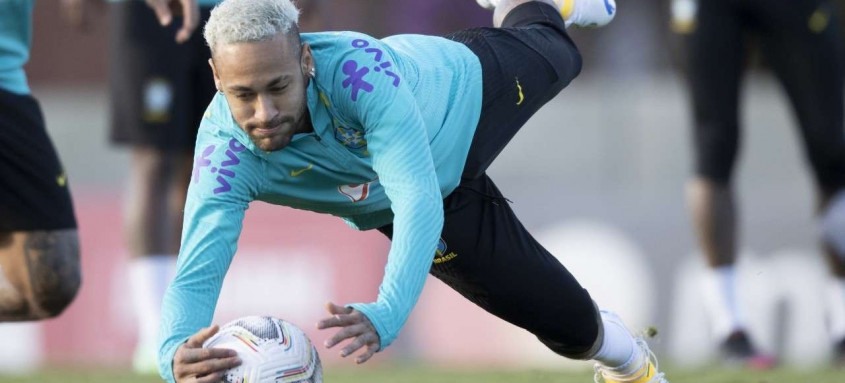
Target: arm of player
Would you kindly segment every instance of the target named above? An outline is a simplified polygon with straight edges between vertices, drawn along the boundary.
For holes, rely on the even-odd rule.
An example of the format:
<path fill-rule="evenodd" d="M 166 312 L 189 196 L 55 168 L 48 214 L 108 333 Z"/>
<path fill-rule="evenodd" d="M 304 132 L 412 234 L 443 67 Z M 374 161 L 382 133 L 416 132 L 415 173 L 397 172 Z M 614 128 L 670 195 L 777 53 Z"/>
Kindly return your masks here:
<path fill-rule="evenodd" d="M 198 141 L 196 157 L 185 209 L 182 240 L 176 275 L 164 297 L 160 330 L 162 342 L 159 349 L 159 368 L 162 378 L 168 382 L 180 382 L 187 378 L 199 378 L 212 375 L 228 365 L 215 359 L 227 357 L 206 352 L 201 349 L 201 340 L 210 335 L 200 330 L 211 323 L 224 278 L 236 250 L 245 212 L 249 203 L 258 192 L 260 168 L 264 164 L 236 140 L 222 137 L 204 138 L 207 133 L 201 130 L 201 137 Z M 191 337 L 199 340 L 186 343 Z"/>
<path fill-rule="evenodd" d="M 383 279 L 376 302 L 352 304 L 348 306 L 363 313 L 378 333 L 378 349 L 384 349 L 395 339 L 421 294 L 443 226 L 442 198 L 429 146 L 429 141 L 423 119 L 413 94 L 396 72 L 371 71 L 359 79 L 357 94 L 354 85 L 347 87 L 346 102 L 339 109 L 356 116 L 365 129 L 368 148 L 373 160 L 373 167 L 390 201 L 394 215 L 393 236 Z M 359 49 L 344 61 L 344 72 L 353 74 L 352 67 L 360 68 L 373 59 L 373 50 L 366 52 Z M 368 47 L 379 49 L 380 43 L 374 40 L 367 40 Z M 390 58 L 385 54 L 380 62 L 389 62 Z M 344 349 L 344 357 L 351 351 Z M 334 337 L 329 343 L 336 343 Z"/>
<path fill-rule="evenodd" d="M 416 304 L 430 269 L 437 242 L 441 234 L 444 220 L 441 194 L 422 118 L 409 90 L 407 95 L 388 101 L 393 112 L 406 108 L 407 113 L 393 120 L 384 118 L 391 126 L 379 124 L 368 130 L 367 138 L 369 150 L 373 158 L 373 166 L 390 201 L 394 215 L 392 241 L 378 298 L 375 303 L 349 305 L 365 314 L 372 322 L 380 337 L 380 348 L 383 349 L 393 342 Z"/>

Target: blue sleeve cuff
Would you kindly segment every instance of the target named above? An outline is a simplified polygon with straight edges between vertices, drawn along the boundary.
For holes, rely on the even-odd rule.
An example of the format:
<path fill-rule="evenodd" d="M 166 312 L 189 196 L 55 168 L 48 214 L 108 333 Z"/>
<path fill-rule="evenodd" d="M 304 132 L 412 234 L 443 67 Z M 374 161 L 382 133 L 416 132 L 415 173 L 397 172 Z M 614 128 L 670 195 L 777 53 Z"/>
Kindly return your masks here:
<path fill-rule="evenodd" d="M 173 344 L 164 346 L 158 356 L 159 371 L 160 375 L 165 382 L 172 383 L 176 383 L 172 368 L 173 368 L 173 360 L 178 347 L 187 342 L 188 338 L 185 338 L 178 342 L 173 342 Z"/>
<path fill-rule="evenodd" d="M 383 318 L 387 315 L 385 308 L 380 307 L 379 303 L 355 303 L 347 305 L 347 306 L 362 312 L 372 324 L 379 336 L 380 342 L 380 346 L 379 351 L 383 351 L 387 347 L 395 340 L 398 335 L 398 329 L 390 331 Z"/>

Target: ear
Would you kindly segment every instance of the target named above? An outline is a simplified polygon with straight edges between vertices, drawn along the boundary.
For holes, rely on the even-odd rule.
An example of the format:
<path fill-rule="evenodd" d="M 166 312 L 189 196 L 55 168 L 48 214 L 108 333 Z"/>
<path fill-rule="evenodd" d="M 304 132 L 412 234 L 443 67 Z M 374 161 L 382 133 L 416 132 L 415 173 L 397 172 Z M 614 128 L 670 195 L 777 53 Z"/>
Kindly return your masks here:
<path fill-rule="evenodd" d="M 305 77 L 310 77 L 309 73 L 314 66 L 313 56 L 310 47 L 309 43 L 303 43 L 301 50 L 301 71 Z"/>
<path fill-rule="evenodd" d="M 216 87 L 218 91 L 222 92 L 222 85 L 221 83 L 213 61 L 213 58 L 208 58 L 208 63 L 212 70 L 214 79 L 215 87 Z"/>

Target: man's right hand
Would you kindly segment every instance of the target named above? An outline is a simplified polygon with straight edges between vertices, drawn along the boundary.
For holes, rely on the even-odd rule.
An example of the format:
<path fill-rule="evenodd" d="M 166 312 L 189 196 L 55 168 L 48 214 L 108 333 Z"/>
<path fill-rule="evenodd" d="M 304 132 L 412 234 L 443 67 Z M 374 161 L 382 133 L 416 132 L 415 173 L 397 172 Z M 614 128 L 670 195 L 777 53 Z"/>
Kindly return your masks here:
<path fill-rule="evenodd" d="M 216 383 L 222 380 L 226 370 L 239 366 L 241 362 L 234 350 L 222 348 L 203 348 L 203 343 L 219 331 L 219 327 L 215 325 L 200 330 L 188 339 L 188 341 L 180 346 L 175 353 L 173 361 L 173 374 L 177 383 Z"/>

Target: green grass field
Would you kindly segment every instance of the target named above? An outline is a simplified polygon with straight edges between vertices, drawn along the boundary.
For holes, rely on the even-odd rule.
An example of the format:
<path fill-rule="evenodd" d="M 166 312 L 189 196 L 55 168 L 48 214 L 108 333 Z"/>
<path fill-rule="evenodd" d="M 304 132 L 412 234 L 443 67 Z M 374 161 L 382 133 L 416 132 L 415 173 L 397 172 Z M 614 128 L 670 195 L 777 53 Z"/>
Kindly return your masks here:
<path fill-rule="evenodd" d="M 326 383 L 512 383 L 516 382 L 545 383 L 593 383 L 592 372 L 586 371 L 577 373 L 552 371 L 513 371 L 449 370 L 420 367 L 395 367 L 374 369 L 333 369 L 326 371 L 325 379 Z M 669 369 L 666 376 L 673 383 L 845 383 L 845 370 L 822 369 L 818 370 L 803 370 L 781 369 L 764 372 L 718 369 L 684 370 L 676 370 Z M 140 376 L 118 371 L 109 371 L 61 369 L 28 376 L 12 377 L 0 375 L 0 382 L 5 383 L 148 383 L 161 382 L 154 376 Z"/>

